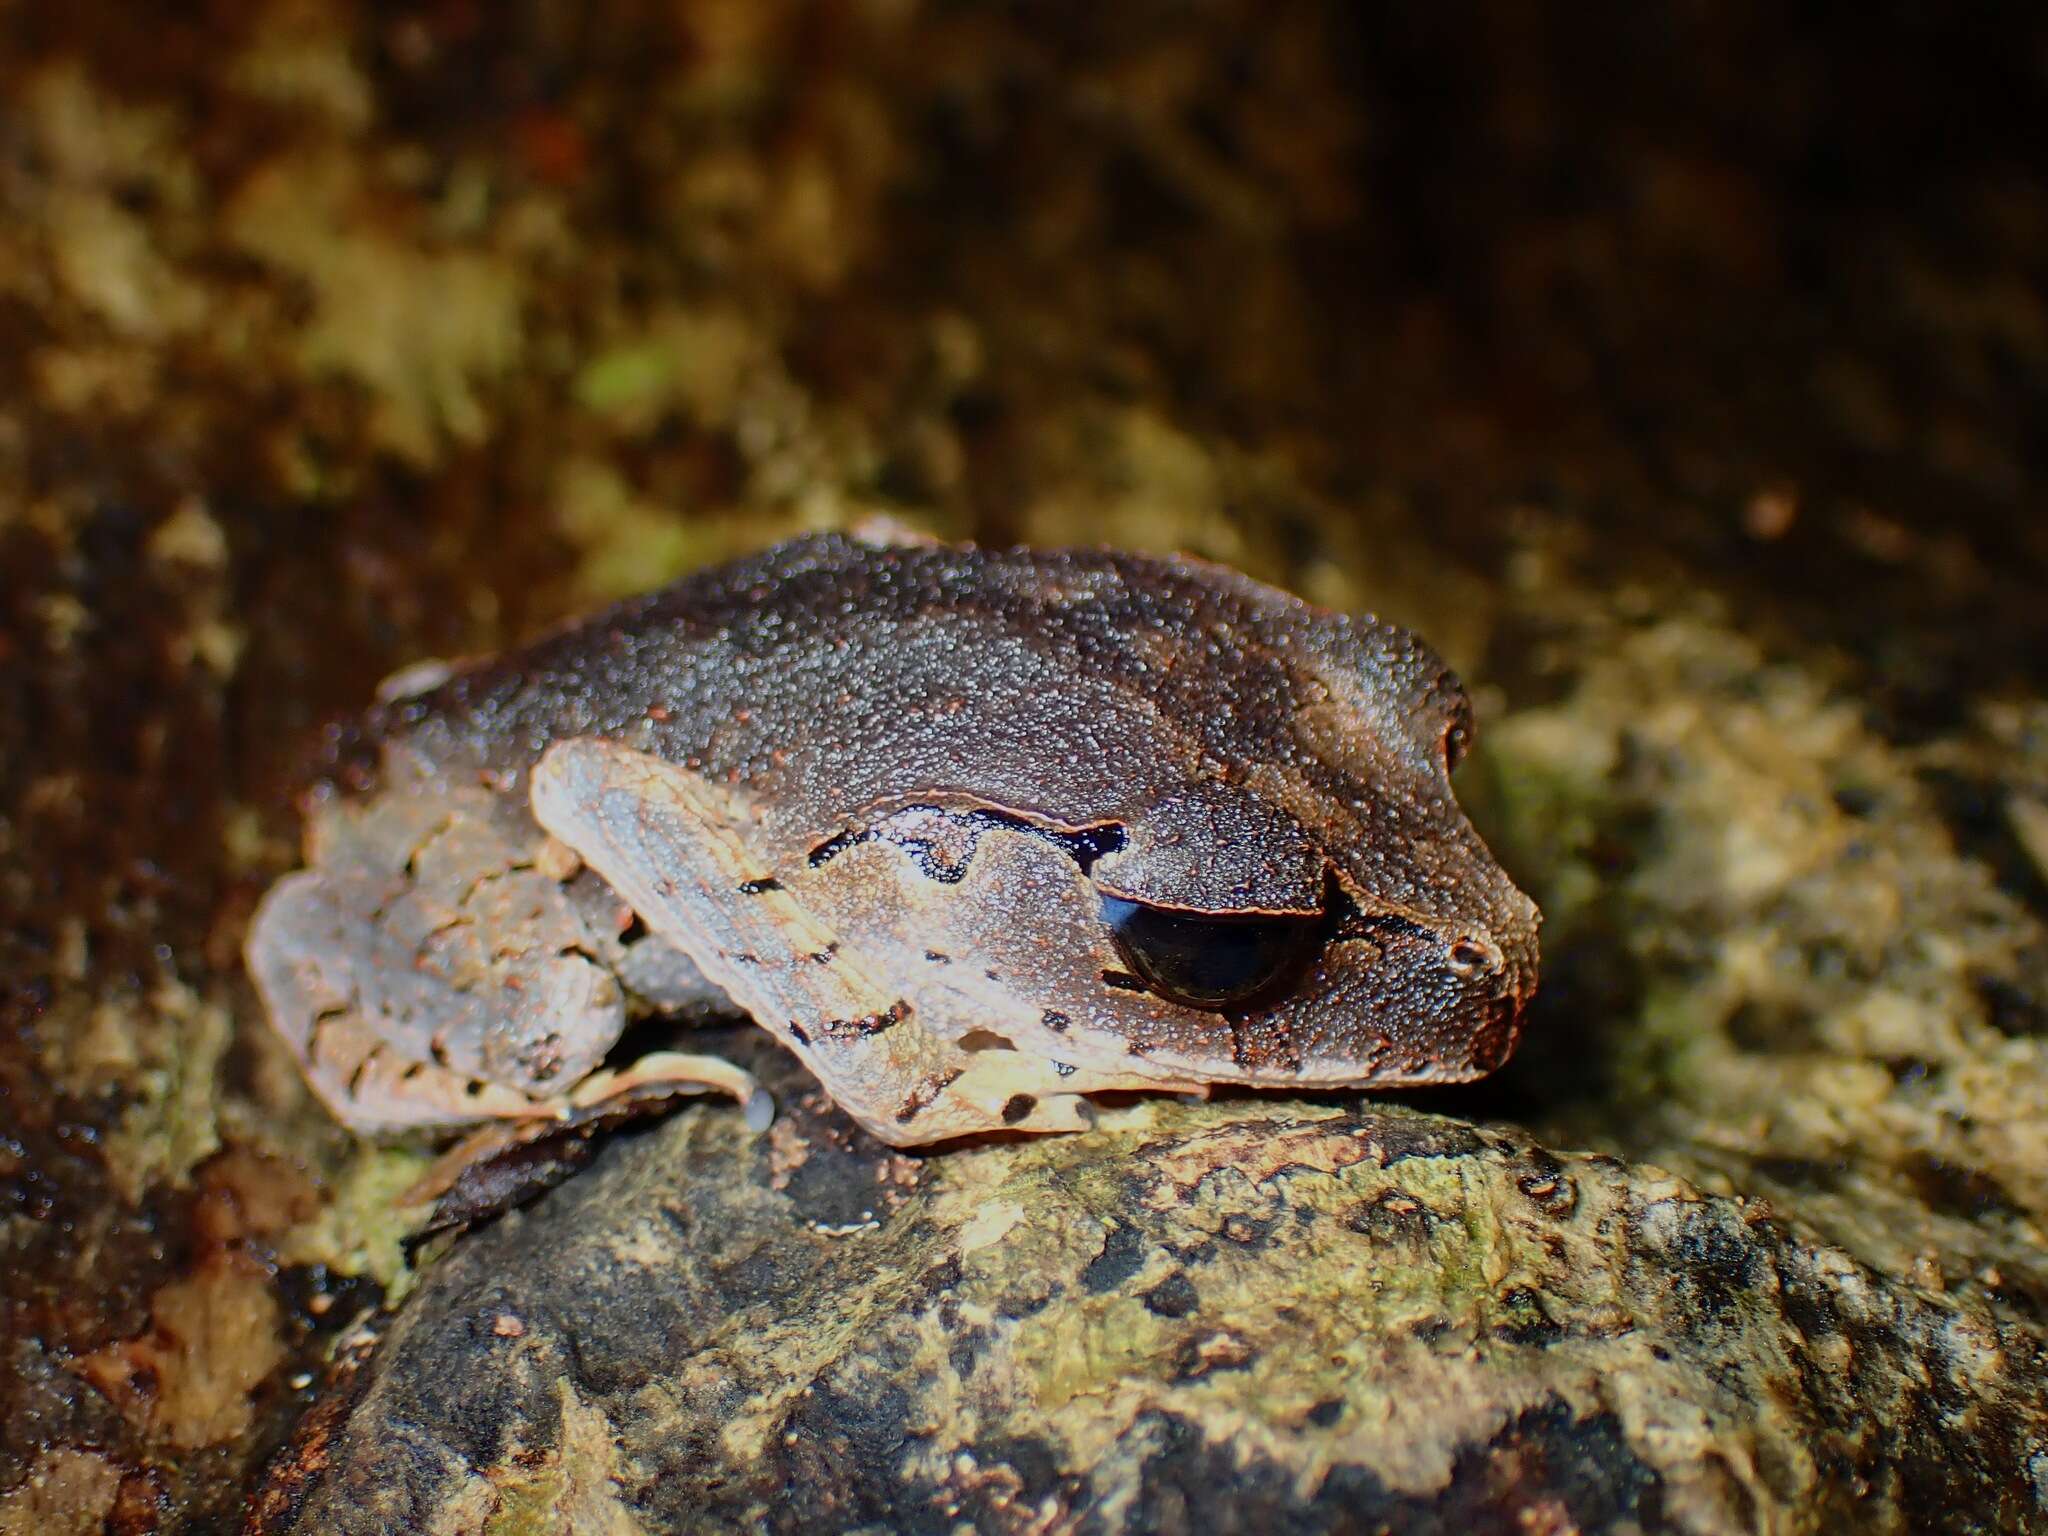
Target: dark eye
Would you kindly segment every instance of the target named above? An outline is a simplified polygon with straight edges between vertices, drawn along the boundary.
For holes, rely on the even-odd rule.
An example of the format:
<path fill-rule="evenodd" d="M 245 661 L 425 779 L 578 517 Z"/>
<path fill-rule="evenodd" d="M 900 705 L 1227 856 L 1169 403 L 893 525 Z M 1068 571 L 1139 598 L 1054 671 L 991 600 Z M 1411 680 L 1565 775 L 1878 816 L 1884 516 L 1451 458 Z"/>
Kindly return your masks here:
<path fill-rule="evenodd" d="M 1150 990 L 1171 1002 L 1212 1011 L 1243 1004 L 1272 989 L 1296 968 L 1313 945 L 1323 921 L 1321 915 L 1232 917 L 1198 916 L 1104 895 L 1100 907 L 1122 957 Z"/>

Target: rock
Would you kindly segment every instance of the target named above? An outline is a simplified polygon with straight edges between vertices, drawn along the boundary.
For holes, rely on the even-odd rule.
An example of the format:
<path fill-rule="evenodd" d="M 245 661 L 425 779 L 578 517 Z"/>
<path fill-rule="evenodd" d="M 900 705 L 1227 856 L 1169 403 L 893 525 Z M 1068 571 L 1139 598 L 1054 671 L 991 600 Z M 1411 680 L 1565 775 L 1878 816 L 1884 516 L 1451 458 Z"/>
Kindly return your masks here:
<path fill-rule="evenodd" d="M 749 1136 L 736 1114 L 696 1106 L 606 1151 L 592 1170 L 452 1248 L 332 1396 L 345 1405 L 275 1467 L 253 1529 L 265 1532 L 516 1531 L 1747 1531 L 1839 1522 L 1930 1530 L 1966 1505 L 1992 1530 L 2048 1519 L 2038 1335 L 1871 1268 L 1783 1222 L 1764 1203 L 1712 1195 L 1656 1167 L 1546 1151 L 1526 1134 L 1378 1102 L 1143 1104 L 1110 1112 L 1098 1134 L 899 1155 L 862 1137 L 764 1053 L 790 1111 L 767 1137 Z"/>

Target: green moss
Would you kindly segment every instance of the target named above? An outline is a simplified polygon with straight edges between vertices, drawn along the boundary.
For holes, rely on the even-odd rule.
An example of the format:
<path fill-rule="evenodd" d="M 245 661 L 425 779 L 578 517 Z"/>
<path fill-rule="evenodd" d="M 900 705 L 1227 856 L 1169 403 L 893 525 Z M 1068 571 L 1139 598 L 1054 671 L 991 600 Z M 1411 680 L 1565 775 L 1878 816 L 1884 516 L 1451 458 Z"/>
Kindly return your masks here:
<path fill-rule="evenodd" d="M 677 359 L 665 344 L 649 342 L 637 342 L 614 347 L 590 359 L 577 374 L 574 384 L 575 400 L 586 409 L 602 415 L 625 415 L 641 413 L 669 397 L 677 375 Z"/>
<path fill-rule="evenodd" d="M 320 1264 L 339 1274 L 372 1276 L 385 1289 L 388 1301 L 395 1302 L 410 1286 L 414 1277 L 401 1243 L 418 1220 L 418 1211 L 398 1205 L 401 1196 L 418 1180 L 432 1160 L 431 1153 L 411 1147 L 379 1147 L 365 1142 L 355 1150 L 316 1217 L 292 1230 L 279 1245 L 279 1258 L 287 1264 Z"/>

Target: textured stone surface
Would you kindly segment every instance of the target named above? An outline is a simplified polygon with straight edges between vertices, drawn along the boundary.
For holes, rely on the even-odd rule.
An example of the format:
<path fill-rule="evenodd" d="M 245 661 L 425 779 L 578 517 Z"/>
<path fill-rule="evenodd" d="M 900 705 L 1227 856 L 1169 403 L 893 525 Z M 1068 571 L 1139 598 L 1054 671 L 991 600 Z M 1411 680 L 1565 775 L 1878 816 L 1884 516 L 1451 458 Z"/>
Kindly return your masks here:
<path fill-rule="evenodd" d="M 1961 1506 L 2015 1530 L 2044 1516 L 2027 1467 L 2046 1434 L 2038 1332 L 1884 1274 L 1776 1218 L 1763 1202 L 1710 1195 L 1676 1175 L 1598 1155 L 1549 1152 L 1524 1134 L 1386 1105 L 1244 1103 L 1136 1106 L 1086 1142 L 1040 1140 L 916 1157 L 893 1155 L 801 1105 L 766 1138 L 749 1139 L 735 1114 L 691 1112 L 610 1152 L 535 1208 L 463 1241 L 431 1273 L 347 1390 L 348 1414 L 280 1473 L 258 1527 L 293 1531 L 690 1529 L 932 1531 L 1750 1530 L 1844 1524 L 1873 1509 L 1930 1530 Z"/>
<path fill-rule="evenodd" d="M 2038 425 L 2048 372 L 2040 283 L 2048 210 L 2031 165 L 2043 23 L 2038 8 L 1641 6 L 1624 17 L 1504 0 L 1411 9 L 1396 28 L 1341 4 L 388 4 L 309 0 L 177 9 L 87 1 L 11 7 L 0 30 L 0 1531 L 225 1530 L 287 1436 L 307 1502 L 358 1476 L 443 1318 L 494 1286 L 564 1287 L 551 1253 L 638 1285 L 602 1190 L 641 1180 L 649 1212 L 688 1198 L 698 1156 L 737 1229 L 770 1235 L 671 1338 L 639 1325 L 684 1314 L 593 1285 L 525 1337 L 443 1340 L 480 1423 L 533 1424 L 526 1442 L 408 1420 L 413 1474 L 465 1454 L 454 1529 L 545 1530 L 693 1496 L 730 1518 L 773 1467 L 937 1522 L 948 1498 L 1020 1524 L 1026 1491 L 1135 1526 L 1297 1496 L 1378 1508 L 1394 1528 L 2041 1529 L 2048 1030 L 2048 526 Z M 816 1139 L 786 1188 L 709 1105 L 626 1142 L 517 1222 L 463 1241 L 438 1271 L 405 1264 L 390 1206 L 426 1156 L 338 1136 L 260 1028 L 235 957 L 251 902 L 293 856 L 289 793 L 320 726 L 406 662 L 491 648 L 688 566 L 879 506 L 954 534 L 1188 547 L 1425 631 L 1475 683 L 1483 741 L 1459 789 L 1546 911 L 1545 982 L 1517 1061 L 1485 1086 L 1419 1101 L 1456 1151 L 1203 1184 L 1160 1209 L 1150 1168 L 1079 1141 L 904 1165 Z M 961 1257 L 956 1294 L 1023 1296 L 1002 1252 L 1036 1259 L 1048 1302 L 951 1362 L 919 1278 L 994 1229 L 1007 1191 L 1052 1189 L 1038 1216 Z M 1388 1148 L 1413 1118 L 1360 1104 L 1149 1109 L 1118 1149 L 1245 1123 L 1338 1116 L 1315 1143 Z M 1114 1374 L 1108 1355 L 1046 1370 L 1056 1282 L 1080 1342 L 1129 1317 L 1128 1397 L 1060 1394 Z M 1233 1201 L 1263 1221 L 1296 1267 L 1186 1246 Z M 1571 1175 L 1580 1205 L 1551 1217 L 1504 1174 L 1537 1142 Z M 1466 1392 L 1404 1439 L 1361 1416 L 1427 1379 Z M 862 1351 L 887 1346 L 966 1382 L 953 1419 L 910 1416 L 937 1388 Z M 682 1423 L 699 1400 L 702 1457 L 643 1443 L 609 1424 Z M 1333 1217 L 1396 1186 L 1417 1200 L 1370 1238 Z M 1349 1278 L 1283 1319 L 1254 1296 L 1342 1269 Z M 1090 1438 L 1157 1401 L 1112 1477 Z M 1345 1365 L 1283 1363 L 1348 1324 Z M 704 1470 L 752 1435 L 762 1453 L 715 1489 Z M 1434 1307 L 1453 1327 L 1441 1352 L 1407 1328 Z M 717 1234 L 703 1222 L 656 1231 L 664 1251 Z M 936 1459 L 975 1424 L 972 1463 Z"/>

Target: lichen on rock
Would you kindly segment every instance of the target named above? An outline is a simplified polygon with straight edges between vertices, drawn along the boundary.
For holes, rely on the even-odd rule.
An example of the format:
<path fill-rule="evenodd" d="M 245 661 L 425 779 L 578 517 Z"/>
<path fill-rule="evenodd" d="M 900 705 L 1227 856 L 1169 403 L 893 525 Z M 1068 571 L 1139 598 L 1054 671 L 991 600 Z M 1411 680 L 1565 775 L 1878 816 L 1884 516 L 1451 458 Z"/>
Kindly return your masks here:
<path fill-rule="evenodd" d="M 1482 1510 L 1596 1530 L 1777 1528 L 1799 1510 L 1848 1509 L 1852 1466 L 1877 1498 L 1905 1504 L 1894 1437 L 1935 1431 L 1967 1407 L 1986 1449 L 2022 1462 L 2042 1429 L 2032 1387 L 2037 1337 L 1884 1276 L 1749 1203 L 1601 1155 L 1550 1153 L 1524 1134 L 1384 1104 L 1148 1103 L 1114 1113 L 1095 1135 L 979 1146 L 908 1158 L 862 1141 L 771 1060 L 797 1110 L 779 1154 L 728 1114 L 687 1111 L 441 1259 L 345 1391 L 354 1405 L 313 1471 L 284 1464 L 263 1530 L 377 1531 L 467 1520 L 480 1530 L 541 1498 L 554 1531 L 579 1499 L 656 1530 L 1462 1529 Z M 789 1136 L 807 1153 L 788 1173 Z"/>

